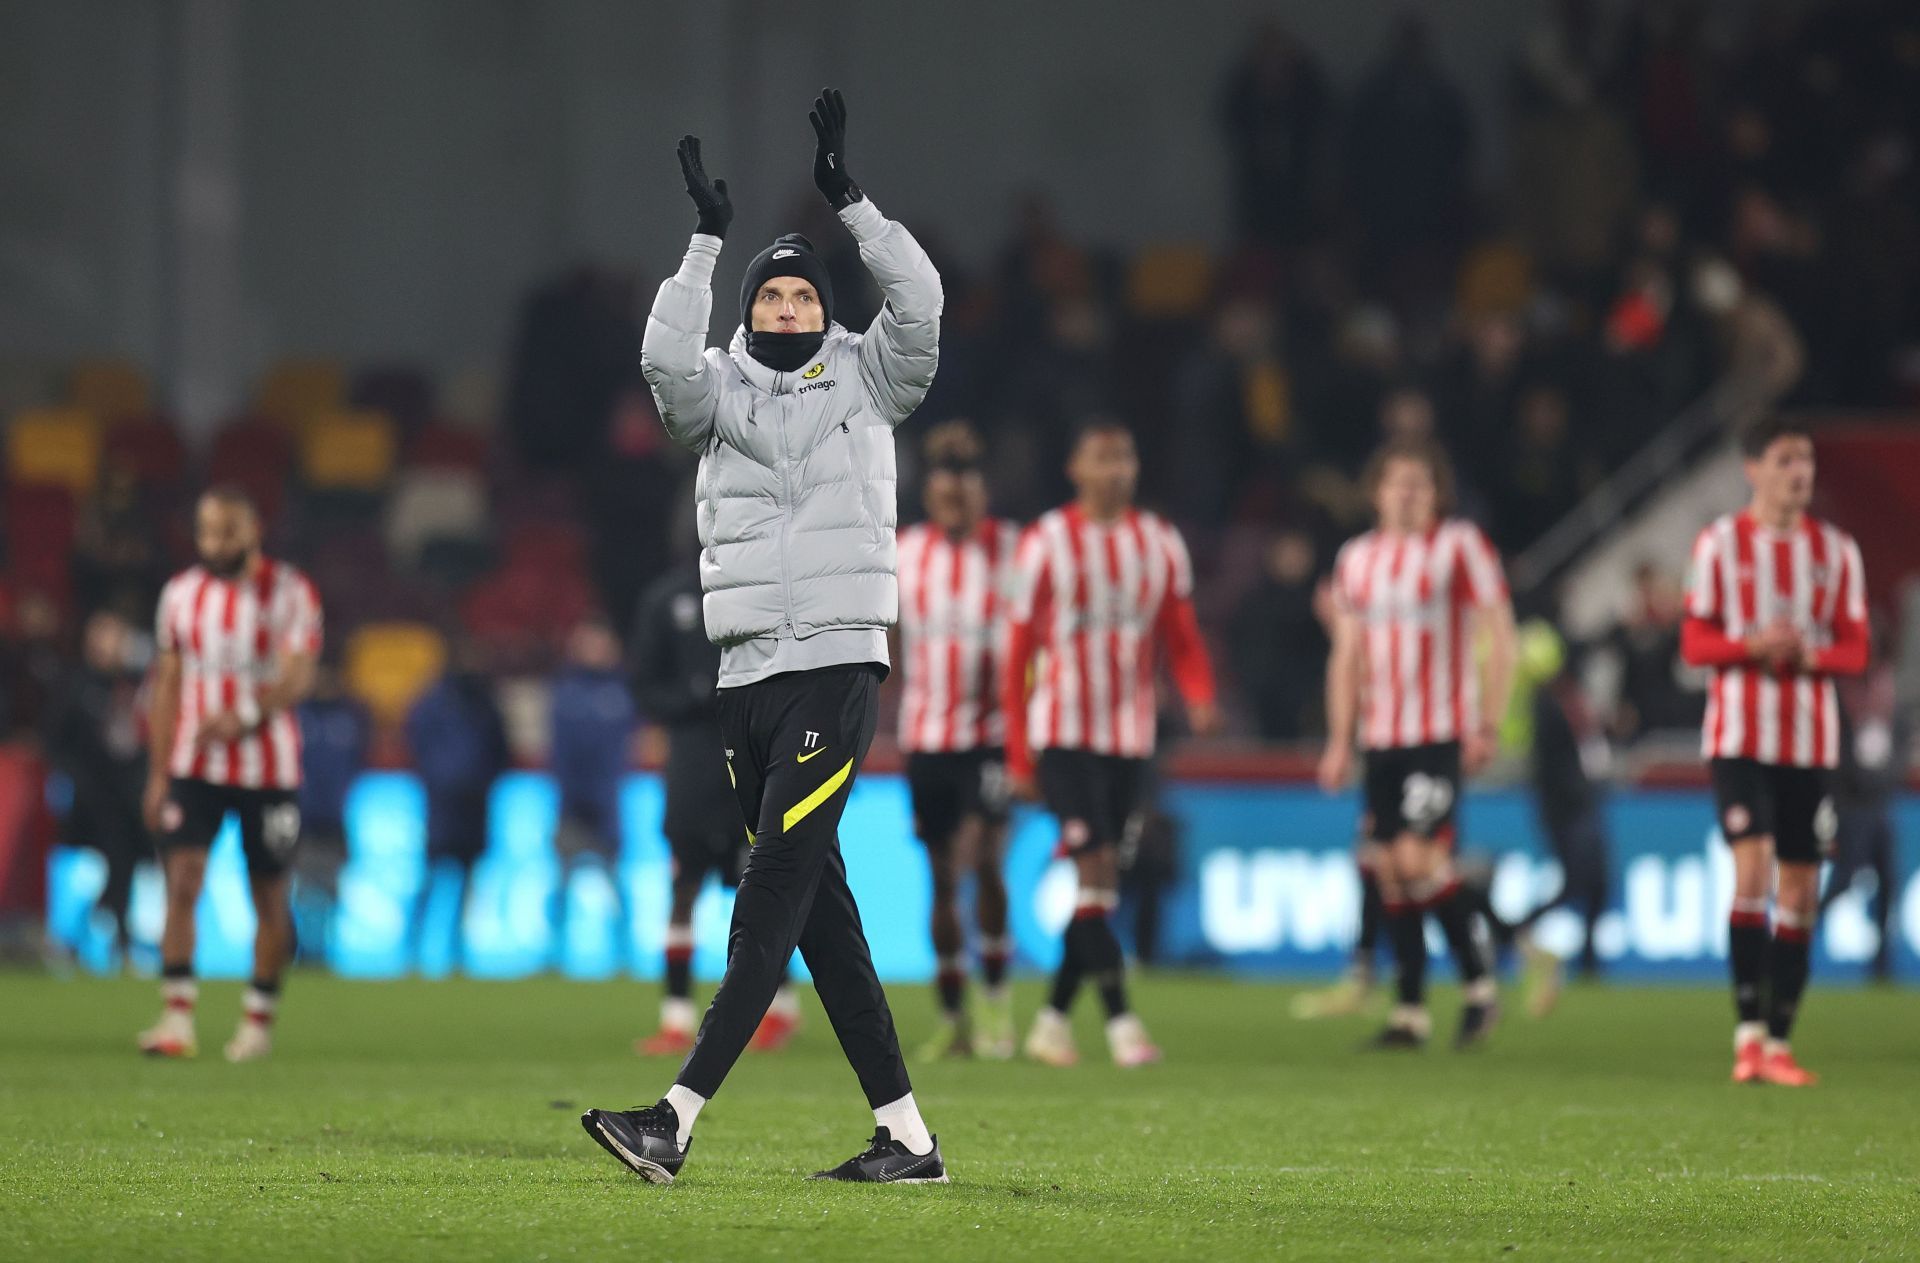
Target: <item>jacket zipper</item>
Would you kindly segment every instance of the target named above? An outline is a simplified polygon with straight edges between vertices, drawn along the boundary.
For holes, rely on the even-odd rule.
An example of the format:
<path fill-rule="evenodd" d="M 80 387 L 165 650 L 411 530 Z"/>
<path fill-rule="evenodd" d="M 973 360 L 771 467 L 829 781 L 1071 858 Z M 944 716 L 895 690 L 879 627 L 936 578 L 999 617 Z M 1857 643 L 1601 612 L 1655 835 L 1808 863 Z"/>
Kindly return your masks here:
<path fill-rule="evenodd" d="M 780 530 L 781 593 L 788 636 L 798 638 L 792 600 L 792 579 L 790 567 L 790 539 L 792 519 L 795 507 L 792 494 L 793 474 L 786 425 L 787 416 L 782 402 L 778 424 L 782 461 L 781 492 L 783 507 Z M 786 374 L 776 373 L 774 387 L 775 400 L 784 400 L 785 396 L 780 393 Z"/>

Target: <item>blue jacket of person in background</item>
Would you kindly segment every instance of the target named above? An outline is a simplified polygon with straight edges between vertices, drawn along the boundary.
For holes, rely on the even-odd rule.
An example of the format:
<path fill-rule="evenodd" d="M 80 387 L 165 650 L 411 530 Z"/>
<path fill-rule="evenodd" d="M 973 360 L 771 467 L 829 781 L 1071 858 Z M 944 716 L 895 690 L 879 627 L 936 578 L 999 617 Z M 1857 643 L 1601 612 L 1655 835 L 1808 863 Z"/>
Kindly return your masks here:
<path fill-rule="evenodd" d="M 596 627 L 591 633 L 576 635 L 572 660 L 558 672 L 552 683 L 550 769 L 559 792 L 561 816 L 581 823 L 611 841 L 617 834 L 617 807 L 621 781 L 629 767 L 631 740 L 636 722 L 636 707 L 627 681 L 619 668 L 619 647 L 611 632 Z"/>
<path fill-rule="evenodd" d="M 427 801 L 427 850 L 430 858 L 449 858 L 472 862 L 486 847 L 488 797 L 495 779 L 509 767 L 509 751 L 504 726 L 489 679 L 477 672 L 453 671 L 444 676 L 421 695 L 406 718 L 406 734 Z"/>
<path fill-rule="evenodd" d="M 370 735 L 370 719 L 364 706 L 353 698 L 335 693 L 331 696 L 313 696 L 296 708 L 302 736 L 302 778 L 297 797 L 304 831 L 312 836 L 344 837 L 345 802 L 353 783 L 365 768 Z"/>

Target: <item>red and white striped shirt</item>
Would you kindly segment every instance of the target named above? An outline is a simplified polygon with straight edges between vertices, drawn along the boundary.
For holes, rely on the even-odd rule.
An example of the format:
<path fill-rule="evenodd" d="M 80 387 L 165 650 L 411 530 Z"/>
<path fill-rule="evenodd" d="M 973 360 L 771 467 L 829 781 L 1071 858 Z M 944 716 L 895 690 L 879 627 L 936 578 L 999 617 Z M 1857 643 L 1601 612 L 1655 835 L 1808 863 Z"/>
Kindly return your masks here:
<path fill-rule="evenodd" d="M 1703 730 L 1703 754 L 1709 758 L 1746 758 L 1773 765 L 1832 768 L 1839 764 L 1840 722 L 1833 674 L 1857 674 L 1865 669 L 1868 655 L 1868 618 L 1864 569 L 1859 548 L 1847 532 L 1806 515 L 1795 529 L 1775 532 L 1746 511 L 1721 517 L 1699 534 L 1693 554 L 1682 646 L 1689 664 L 1714 668 Z M 1754 661 L 1744 641 L 1784 619 L 1815 654 L 1815 671 L 1795 662 L 1776 668 Z"/>
<path fill-rule="evenodd" d="M 1046 513 L 1023 535 L 1018 555 L 1019 585 L 1003 689 L 1011 772 L 1029 771 L 1032 748 L 1068 748 L 1142 759 L 1154 750 L 1156 723 L 1155 668 L 1163 645 L 1178 688 L 1189 704 L 1212 701 L 1214 688 L 1211 667 L 1192 607 L 1193 574 L 1189 554 L 1177 529 L 1152 513 L 1132 509 L 1111 523 L 1090 522 L 1075 504 Z M 1027 695 L 1027 668 L 1037 652 L 1032 695 Z"/>
<path fill-rule="evenodd" d="M 268 716 L 258 730 L 235 741 L 196 746 L 195 736 L 204 717 L 258 703 L 258 693 L 276 677 L 283 653 L 318 654 L 322 635 L 321 607 L 313 585 L 296 567 L 264 559 L 254 574 L 228 582 L 196 566 L 178 574 L 163 588 L 156 618 L 159 651 L 178 653 L 181 664 L 181 695 L 169 768 L 171 776 L 242 788 L 294 789 L 301 778 L 301 740 L 297 719 L 290 707 Z"/>
<path fill-rule="evenodd" d="M 1423 533 L 1367 532 L 1347 542 L 1336 559 L 1332 585 L 1338 610 L 1359 620 L 1361 632 L 1362 686 L 1358 728 L 1360 743 L 1364 749 L 1389 749 L 1459 741 L 1480 723 L 1479 679 L 1474 658 L 1469 611 L 1501 605 L 1508 595 L 1498 556 L 1479 529 L 1465 520 L 1447 519 Z"/>
<path fill-rule="evenodd" d="M 901 633 L 906 671 L 898 741 L 903 750 L 922 752 L 951 752 L 1003 746 L 1005 737 L 1000 707 L 1000 678 L 1007 648 L 1020 528 L 1014 522 L 985 518 L 970 535 L 957 541 L 929 522 L 901 531 L 898 544 Z"/>

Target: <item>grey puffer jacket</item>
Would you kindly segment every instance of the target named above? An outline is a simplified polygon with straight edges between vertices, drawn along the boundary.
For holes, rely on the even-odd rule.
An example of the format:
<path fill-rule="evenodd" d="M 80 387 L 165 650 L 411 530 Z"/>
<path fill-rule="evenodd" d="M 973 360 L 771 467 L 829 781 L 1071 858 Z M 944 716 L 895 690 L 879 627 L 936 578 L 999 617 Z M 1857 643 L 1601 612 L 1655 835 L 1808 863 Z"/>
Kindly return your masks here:
<path fill-rule="evenodd" d="M 679 273 L 663 282 L 646 325 L 642 369 L 669 432 L 678 443 L 701 454 L 697 486 L 704 620 L 709 639 L 724 646 L 768 636 L 806 637 L 831 628 L 883 628 L 898 619 L 894 429 L 923 399 L 935 375 L 943 294 L 940 278 L 923 250 L 904 228 L 861 199 L 839 212 L 887 301 L 864 335 L 832 323 L 817 358 L 796 372 L 778 373 L 748 356 L 742 329 L 726 351 L 705 348 L 719 238 L 695 234 Z"/>

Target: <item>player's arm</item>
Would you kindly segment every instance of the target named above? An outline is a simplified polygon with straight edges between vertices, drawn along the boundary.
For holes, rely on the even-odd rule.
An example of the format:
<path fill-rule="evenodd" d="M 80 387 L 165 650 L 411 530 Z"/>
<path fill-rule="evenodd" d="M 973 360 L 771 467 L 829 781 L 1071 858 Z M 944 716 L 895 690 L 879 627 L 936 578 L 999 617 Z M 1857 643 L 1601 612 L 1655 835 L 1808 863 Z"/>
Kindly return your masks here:
<path fill-rule="evenodd" d="M 1345 785 L 1351 773 L 1362 672 L 1360 620 L 1357 614 L 1343 606 L 1335 608 L 1329 628 L 1331 644 L 1326 674 L 1325 695 L 1328 733 L 1326 745 L 1319 765 L 1318 778 L 1323 789 L 1332 793 Z"/>
<path fill-rule="evenodd" d="M 169 793 L 169 773 L 180 707 L 182 664 L 178 650 L 164 646 L 157 654 L 149 687 L 148 718 L 148 772 L 142 800 L 143 817 L 148 829 L 157 832 L 162 828 L 161 816 Z"/>
<path fill-rule="evenodd" d="M 1690 568 L 1686 609 L 1681 630 L 1681 658 L 1689 665 L 1701 668 L 1756 666 L 1774 667 L 1803 653 L 1797 633 L 1784 622 L 1737 639 L 1727 632 L 1721 597 L 1720 569 L 1725 562 L 1715 529 L 1709 528 L 1697 539 Z"/>
<path fill-rule="evenodd" d="M 1510 707 L 1517 657 L 1517 639 L 1512 602 L 1504 596 L 1498 600 L 1478 607 L 1473 619 L 1475 634 L 1485 645 L 1482 666 L 1482 695 L 1484 702 L 1479 731 L 1469 735 L 1463 747 L 1463 764 L 1470 773 L 1484 768 L 1497 749 L 1498 726 Z"/>
<path fill-rule="evenodd" d="M 202 746 L 218 741 L 233 741 L 258 730 L 282 712 L 293 708 L 312 694 L 322 633 L 319 601 L 310 583 L 301 578 L 292 597 L 287 623 L 279 638 L 272 678 L 236 710 L 218 712 L 206 717 L 195 734 L 196 744 Z"/>
<path fill-rule="evenodd" d="M 724 180 L 709 180 L 703 168 L 699 139 L 688 135 L 679 142 L 678 155 L 690 197 L 697 207 L 698 223 L 678 272 L 663 281 L 648 317 L 641 349 L 641 368 L 671 438 L 694 452 L 704 447 L 713 432 L 719 394 L 719 377 L 704 355 L 712 304 L 712 275 L 733 211 Z"/>
<path fill-rule="evenodd" d="M 1016 591 L 1009 618 L 1008 643 L 1001 680 L 1001 705 L 1005 729 L 1008 775 L 1017 793 L 1031 798 L 1033 790 L 1034 758 L 1029 744 L 1027 703 L 1033 667 L 1038 647 L 1038 629 L 1042 627 L 1052 600 L 1051 583 L 1043 540 L 1036 526 L 1024 534 L 1016 557 Z"/>
<path fill-rule="evenodd" d="M 1831 642 L 1825 647 L 1817 649 L 1809 647 L 1800 651 L 1803 670 L 1824 674 L 1857 675 L 1866 671 L 1870 655 L 1870 636 L 1863 563 L 1857 544 L 1848 539 L 1842 556 L 1839 590 L 1835 595 Z"/>
<path fill-rule="evenodd" d="M 1172 582 L 1156 619 L 1157 638 L 1165 647 L 1168 665 L 1176 687 L 1186 705 L 1190 726 L 1196 735 L 1209 735 L 1219 730 L 1220 722 L 1213 669 L 1192 601 L 1193 580 L 1190 557 L 1179 534 L 1170 530 L 1168 542 L 1173 562 Z"/>
<path fill-rule="evenodd" d="M 1470 631 L 1484 646 L 1481 668 L 1481 708 L 1477 731 L 1462 734 L 1462 764 L 1469 774 L 1485 767 L 1496 753 L 1498 727 L 1510 704 L 1517 653 L 1517 641 L 1512 603 L 1497 553 L 1479 529 L 1468 527 L 1460 543 L 1459 581 L 1464 587 L 1463 595 L 1472 608 Z"/>
<path fill-rule="evenodd" d="M 862 381 L 880 414 L 897 427 L 925 397 L 937 370 L 939 333 L 944 297 L 940 276 L 916 239 L 900 224 L 882 215 L 845 170 L 847 112 L 841 93 L 828 88 L 816 100 L 810 118 L 817 140 L 814 173 L 815 184 L 857 241 L 861 259 L 884 294 L 884 305 L 860 341 L 859 362 Z"/>

